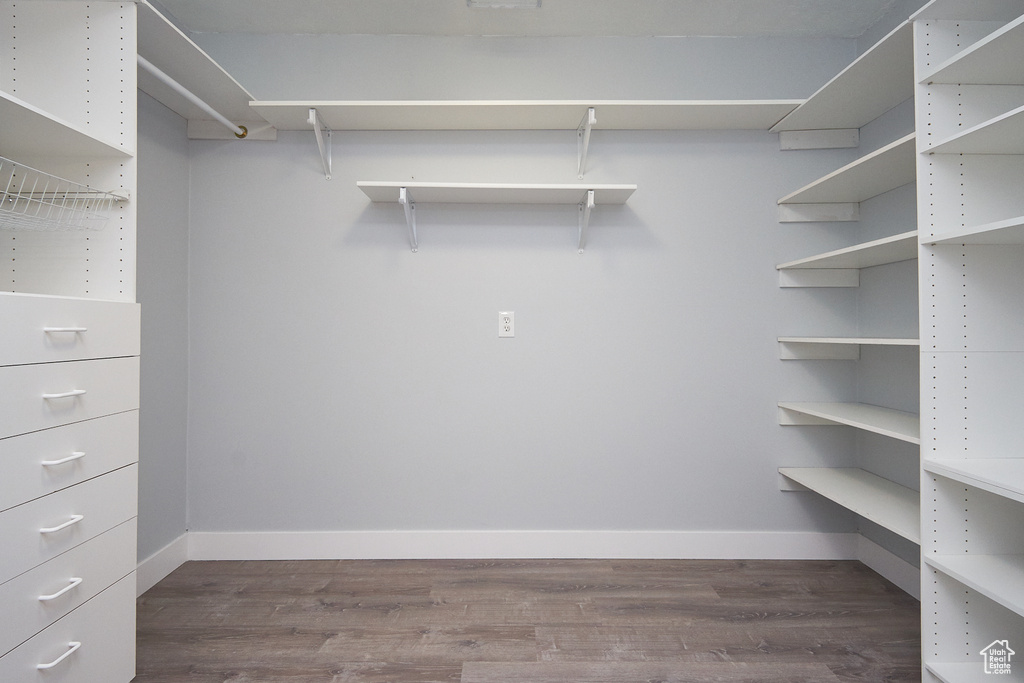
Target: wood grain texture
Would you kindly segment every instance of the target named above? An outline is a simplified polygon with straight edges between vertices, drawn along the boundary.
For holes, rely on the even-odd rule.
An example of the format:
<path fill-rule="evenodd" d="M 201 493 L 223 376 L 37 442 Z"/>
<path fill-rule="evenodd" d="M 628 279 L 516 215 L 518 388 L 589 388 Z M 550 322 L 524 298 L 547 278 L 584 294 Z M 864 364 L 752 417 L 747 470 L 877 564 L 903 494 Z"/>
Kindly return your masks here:
<path fill-rule="evenodd" d="M 724 681 L 908 681 L 921 679 L 919 603 L 858 562 L 786 561 L 713 561 L 543 560 L 427 561 L 345 561 L 187 562 L 138 599 L 138 683 L 286 682 L 329 683 L 419 683 L 435 681 L 557 683 L 649 681 Z"/>

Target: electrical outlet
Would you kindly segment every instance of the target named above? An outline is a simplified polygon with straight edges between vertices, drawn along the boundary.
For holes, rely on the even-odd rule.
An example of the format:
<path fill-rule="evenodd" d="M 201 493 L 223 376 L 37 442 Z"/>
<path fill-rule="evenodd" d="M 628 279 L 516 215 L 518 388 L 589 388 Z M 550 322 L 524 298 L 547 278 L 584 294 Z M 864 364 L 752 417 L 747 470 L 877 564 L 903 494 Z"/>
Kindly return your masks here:
<path fill-rule="evenodd" d="M 498 337 L 514 337 L 514 312 L 508 311 L 499 312 L 499 316 Z"/>

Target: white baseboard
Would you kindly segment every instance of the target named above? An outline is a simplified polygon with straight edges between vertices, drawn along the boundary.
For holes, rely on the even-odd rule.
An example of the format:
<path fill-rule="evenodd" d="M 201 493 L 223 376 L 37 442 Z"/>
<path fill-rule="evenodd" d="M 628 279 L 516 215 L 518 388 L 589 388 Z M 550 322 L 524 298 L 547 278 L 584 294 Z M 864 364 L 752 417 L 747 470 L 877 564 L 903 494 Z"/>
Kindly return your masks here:
<path fill-rule="evenodd" d="M 856 558 L 864 564 L 915 598 L 920 600 L 921 594 L 920 569 L 916 567 L 861 535 L 857 535 L 857 543 Z"/>
<path fill-rule="evenodd" d="M 189 534 L 186 532 L 170 543 L 147 558 L 138 563 L 137 570 L 137 595 L 141 595 L 177 568 L 190 559 L 189 554 Z"/>
<path fill-rule="evenodd" d="M 189 534 L 188 549 L 189 559 L 199 560 L 314 559 L 471 559 L 494 558 L 517 559 L 528 558 L 691 559 L 857 559 L 858 533 L 762 532 L 590 531 L 351 531 L 347 532 L 193 532 Z"/>

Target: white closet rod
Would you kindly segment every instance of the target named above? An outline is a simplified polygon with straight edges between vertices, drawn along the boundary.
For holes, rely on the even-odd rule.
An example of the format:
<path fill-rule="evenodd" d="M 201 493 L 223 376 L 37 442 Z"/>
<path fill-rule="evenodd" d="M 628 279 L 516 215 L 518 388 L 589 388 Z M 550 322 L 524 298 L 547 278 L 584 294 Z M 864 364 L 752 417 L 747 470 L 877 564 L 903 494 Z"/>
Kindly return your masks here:
<path fill-rule="evenodd" d="M 140 55 L 137 58 L 139 66 L 179 93 L 229 129 L 239 138 L 245 138 L 249 131 L 243 126 L 237 126 L 164 72 Z"/>

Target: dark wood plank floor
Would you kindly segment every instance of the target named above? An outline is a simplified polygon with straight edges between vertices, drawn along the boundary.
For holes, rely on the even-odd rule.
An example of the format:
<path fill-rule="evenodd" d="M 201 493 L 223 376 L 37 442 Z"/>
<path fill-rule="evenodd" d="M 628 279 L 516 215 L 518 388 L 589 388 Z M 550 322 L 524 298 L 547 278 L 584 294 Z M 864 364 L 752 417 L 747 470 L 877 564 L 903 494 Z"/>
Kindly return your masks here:
<path fill-rule="evenodd" d="M 403 683 L 441 681 L 484 683 L 767 682 L 920 681 L 919 603 L 858 562 L 804 561 L 674 561 L 549 560 L 461 561 L 348 561 L 188 562 L 138 599 L 138 683 L 243 683 Z"/>

